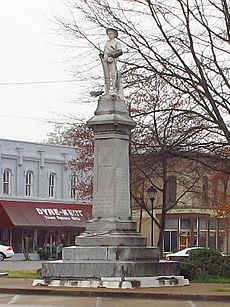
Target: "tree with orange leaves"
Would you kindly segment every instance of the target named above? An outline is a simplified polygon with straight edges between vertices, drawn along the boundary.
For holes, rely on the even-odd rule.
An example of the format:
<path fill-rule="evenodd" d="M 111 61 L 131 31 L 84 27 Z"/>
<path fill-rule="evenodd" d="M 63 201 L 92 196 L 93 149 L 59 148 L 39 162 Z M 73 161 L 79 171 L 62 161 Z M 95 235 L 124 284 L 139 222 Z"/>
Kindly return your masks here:
<path fill-rule="evenodd" d="M 57 124 L 56 123 L 54 132 L 50 133 L 49 136 L 48 142 L 53 144 L 57 144 L 68 145 L 74 147 L 76 151 L 76 158 L 69 162 L 69 168 L 71 169 L 72 177 L 71 191 L 72 197 L 78 201 L 87 201 L 87 202 L 92 200 L 93 182 L 93 153 L 94 149 L 93 140 L 93 134 L 92 130 L 88 128 L 84 122 L 77 122 L 69 125 Z"/>

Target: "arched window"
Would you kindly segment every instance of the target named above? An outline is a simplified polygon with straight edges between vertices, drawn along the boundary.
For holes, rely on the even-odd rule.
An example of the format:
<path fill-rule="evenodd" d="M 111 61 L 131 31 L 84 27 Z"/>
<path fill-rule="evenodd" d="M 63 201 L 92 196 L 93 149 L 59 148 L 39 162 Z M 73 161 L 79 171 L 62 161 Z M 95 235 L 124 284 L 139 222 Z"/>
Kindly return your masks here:
<path fill-rule="evenodd" d="M 8 195 L 10 195 L 11 191 L 11 170 L 9 169 L 5 169 L 3 173 L 3 194 Z"/>
<path fill-rule="evenodd" d="M 71 199 L 76 199 L 76 188 L 77 180 L 76 173 L 72 173 L 71 178 Z"/>
<path fill-rule="evenodd" d="M 33 194 L 33 172 L 31 171 L 27 171 L 26 174 L 26 178 L 25 191 L 26 197 L 31 197 Z"/>
<path fill-rule="evenodd" d="M 49 176 L 49 197 L 51 198 L 55 198 L 56 194 L 56 175 L 55 173 L 51 173 Z"/>

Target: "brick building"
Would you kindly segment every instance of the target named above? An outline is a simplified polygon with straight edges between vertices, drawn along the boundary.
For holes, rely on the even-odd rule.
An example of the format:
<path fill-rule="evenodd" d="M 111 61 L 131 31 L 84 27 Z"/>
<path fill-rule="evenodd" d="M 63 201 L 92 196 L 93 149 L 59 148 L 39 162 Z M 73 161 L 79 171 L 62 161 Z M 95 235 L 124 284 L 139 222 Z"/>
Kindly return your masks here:
<path fill-rule="evenodd" d="M 167 176 L 166 189 L 167 193 L 166 198 L 168 202 L 166 205 L 172 208 L 168 210 L 166 217 L 166 226 L 164 236 L 164 252 L 169 252 L 193 246 L 200 246 L 218 249 L 225 252 L 230 252 L 230 175 L 229 173 L 230 169 L 229 161 L 225 160 L 214 160 L 209 157 L 203 156 L 203 163 L 192 162 L 186 159 L 171 159 L 169 165 Z M 133 217 L 137 222 L 142 233 L 146 236 L 150 243 L 151 233 L 151 218 L 147 212 L 139 206 L 134 199 L 132 206 Z M 151 179 L 159 189 L 154 202 L 154 208 L 153 213 L 157 220 L 160 221 L 161 215 L 163 182 L 160 177 L 155 176 Z M 138 197 L 147 207 L 151 212 L 151 203 L 146 192 L 149 186 L 149 181 L 143 179 L 135 188 Z M 157 244 L 159 229 L 154 222 L 153 240 L 155 245 Z M 225 204 L 225 208 L 229 208 L 225 213 L 221 208 L 221 204 Z M 204 166 L 207 164 L 212 167 Z"/>

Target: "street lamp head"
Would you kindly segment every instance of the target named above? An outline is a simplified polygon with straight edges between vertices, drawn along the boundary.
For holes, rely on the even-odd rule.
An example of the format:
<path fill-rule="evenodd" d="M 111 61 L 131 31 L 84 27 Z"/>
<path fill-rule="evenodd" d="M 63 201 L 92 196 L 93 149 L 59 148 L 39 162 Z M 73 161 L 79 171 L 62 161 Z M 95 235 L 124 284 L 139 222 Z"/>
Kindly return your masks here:
<path fill-rule="evenodd" d="M 155 187 L 152 186 L 148 188 L 147 191 L 148 196 L 151 201 L 154 201 L 156 196 L 157 190 Z"/>

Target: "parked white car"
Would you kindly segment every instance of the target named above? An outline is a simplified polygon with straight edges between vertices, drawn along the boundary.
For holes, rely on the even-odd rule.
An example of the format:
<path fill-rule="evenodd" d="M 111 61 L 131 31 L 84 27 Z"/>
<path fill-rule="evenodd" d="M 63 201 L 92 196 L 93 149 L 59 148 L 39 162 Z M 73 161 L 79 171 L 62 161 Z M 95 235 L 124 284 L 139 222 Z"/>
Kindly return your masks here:
<path fill-rule="evenodd" d="M 8 246 L 3 244 L 0 244 L 0 261 L 2 261 L 6 258 L 9 258 L 14 256 L 14 252 L 12 246 Z"/>
<path fill-rule="evenodd" d="M 165 256 L 166 260 L 170 260 L 181 261 L 188 259 L 189 255 L 192 250 L 203 249 L 203 247 L 189 247 L 191 248 L 186 248 L 182 250 L 178 251 L 174 253 L 170 253 Z"/>

